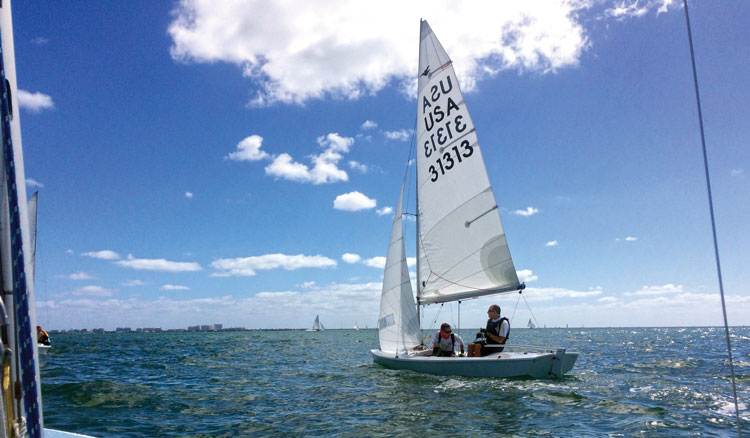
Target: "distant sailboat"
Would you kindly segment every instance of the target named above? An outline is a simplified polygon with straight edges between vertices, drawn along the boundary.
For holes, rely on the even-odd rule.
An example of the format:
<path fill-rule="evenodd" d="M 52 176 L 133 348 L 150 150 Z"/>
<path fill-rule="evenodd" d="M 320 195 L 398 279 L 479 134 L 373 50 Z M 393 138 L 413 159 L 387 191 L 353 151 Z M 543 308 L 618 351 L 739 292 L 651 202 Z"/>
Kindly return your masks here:
<path fill-rule="evenodd" d="M 305 330 L 308 331 L 315 331 L 315 332 L 324 330 L 325 329 L 323 325 L 321 324 L 319 319 L 319 315 L 316 315 L 312 328 Z"/>
<path fill-rule="evenodd" d="M 353 329 L 358 331 L 359 329 L 359 328 L 356 321 L 355 321 Z"/>
<path fill-rule="evenodd" d="M 31 278 L 35 280 L 36 241 L 37 240 L 38 206 L 38 192 L 35 192 L 27 202 L 27 211 L 30 233 L 31 263 L 30 267 L 31 271 Z M 45 343 L 38 343 L 37 346 L 39 354 L 42 355 L 47 354 L 50 348 L 49 339 Z"/>
<path fill-rule="evenodd" d="M 418 80 L 418 115 L 416 181 L 417 193 L 417 303 L 415 307 L 403 238 L 402 205 L 406 178 L 403 182 L 393 221 L 385 266 L 378 325 L 380 349 L 370 350 L 375 362 L 386 367 L 439 375 L 494 377 L 530 376 L 535 377 L 561 377 L 573 367 L 578 355 L 561 348 L 539 347 L 506 347 L 505 351 L 484 357 L 435 357 L 422 344 L 422 335 L 417 310 L 420 305 L 457 301 L 493 294 L 514 292 L 524 289 L 525 285 L 519 282 L 504 233 L 497 204 L 487 174 L 474 127 L 460 89 L 451 60 L 426 21 L 421 21 Z"/>
<path fill-rule="evenodd" d="M 536 327 L 536 326 L 532 321 L 530 318 L 527 324 L 527 328 L 531 329 L 535 329 Z"/>

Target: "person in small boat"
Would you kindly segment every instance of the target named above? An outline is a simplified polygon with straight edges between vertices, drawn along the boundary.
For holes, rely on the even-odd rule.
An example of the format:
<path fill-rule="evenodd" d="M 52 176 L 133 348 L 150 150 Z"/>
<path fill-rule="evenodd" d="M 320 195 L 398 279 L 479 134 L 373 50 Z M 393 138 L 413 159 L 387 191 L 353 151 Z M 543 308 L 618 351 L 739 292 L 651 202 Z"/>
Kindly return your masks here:
<path fill-rule="evenodd" d="M 48 345 L 50 345 L 50 342 L 48 333 L 39 326 L 37 326 L 37 339 L 39 344 Z"/>
<path fill-rule="evenodd" d="M 468 346 L 468 357 L 485 356 L 494 353 L 502 352 L 504 348 L 502 345 L 506 342 L 509 336 L 510 326 L 508 318 L 500 317 L 501 309 L 498 305 L 494 304 L 489 307 L 488 312 L 489 317 L 486 328 L 477 333 L 477 340 Z"/>
<path fill-rule="evenodd" d="M 455 348 L 457 343 L 460 345 L 460 355 L 464 356 L 464 340 L 457 334 L 452 332 L 451 326 L 447 323 L 443 323 L 440 330 L 433 335 L 431 342 L 434 356 L 447 357 L 452 357 L 456 356 Z"/>

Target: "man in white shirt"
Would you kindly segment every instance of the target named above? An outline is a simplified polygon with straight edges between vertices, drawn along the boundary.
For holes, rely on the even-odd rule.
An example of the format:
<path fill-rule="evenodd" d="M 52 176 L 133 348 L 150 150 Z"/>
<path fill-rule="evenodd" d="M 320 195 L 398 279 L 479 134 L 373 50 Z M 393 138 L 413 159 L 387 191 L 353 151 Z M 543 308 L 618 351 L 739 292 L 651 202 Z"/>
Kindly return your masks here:
<path fill-rule="evenodd" d="M 468 352 L 469 357 L 485 356 L 494 353 L 502 352 L 504 348 L 502 345 L 505 344 L 509 336 L 510 326 L 508 319 L 500 316 L 501 308 L 495 304 L 490 306 L 487 313 L 489 318 L 485 329 L 481 329 L 476 337 L 481 339 L 469 345 Z"/>
<path fill-rule="evenodd" d="M 460 344 L 460 352 L 462 357 L 464 353 L 464 343 L 462 338 L 457 334 L 452 332 L 451 326 L 447 323 L 443 323 L 440 330 L 433 335 L 431 342 L 434 356 L 453 357 L 456 355 L 455 350 L 456 343 Z"/>

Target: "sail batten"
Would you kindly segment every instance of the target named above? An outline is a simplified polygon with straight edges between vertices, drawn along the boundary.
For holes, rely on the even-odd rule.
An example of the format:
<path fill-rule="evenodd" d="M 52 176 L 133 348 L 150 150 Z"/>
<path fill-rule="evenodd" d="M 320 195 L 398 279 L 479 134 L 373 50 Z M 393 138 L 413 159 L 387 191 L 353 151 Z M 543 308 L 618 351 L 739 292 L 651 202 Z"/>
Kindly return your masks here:
<path fill-rule="evenodd" d="M 421 21 L 417 142 L 419 249 L 419 274 L 418 301 L 422 304 L 451 301 L 516 290 L 521 287 L 513 263 L 502 226 L 499 210 L 486 170 L 475 128 L 455 74 L 453 63 L 426 21 Z"/>

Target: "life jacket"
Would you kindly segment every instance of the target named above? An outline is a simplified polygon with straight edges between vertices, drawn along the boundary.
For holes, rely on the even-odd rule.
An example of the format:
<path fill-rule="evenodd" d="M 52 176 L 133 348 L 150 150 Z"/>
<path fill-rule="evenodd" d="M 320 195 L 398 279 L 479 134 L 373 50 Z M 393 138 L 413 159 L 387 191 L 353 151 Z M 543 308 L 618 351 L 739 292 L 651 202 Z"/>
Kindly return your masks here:
<path fill-rule="evenodd" d="M 502 317 L 496 322 L 491 321 L 493 320 L 488 320 L 487 324 L 486 331 L 496 336 L 500 336 L 500 330 L 502 326 L 503 321 L 508 322 L 508 332 L 505 337 L 505 341 L 501 344 L 505 344 L 509 338 L 510 332 L 510 324 L 508 318 Z M 494 342 L 487 342 L 494 344 Z"/>

